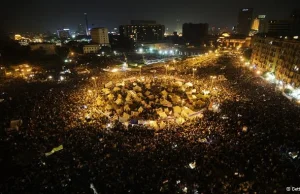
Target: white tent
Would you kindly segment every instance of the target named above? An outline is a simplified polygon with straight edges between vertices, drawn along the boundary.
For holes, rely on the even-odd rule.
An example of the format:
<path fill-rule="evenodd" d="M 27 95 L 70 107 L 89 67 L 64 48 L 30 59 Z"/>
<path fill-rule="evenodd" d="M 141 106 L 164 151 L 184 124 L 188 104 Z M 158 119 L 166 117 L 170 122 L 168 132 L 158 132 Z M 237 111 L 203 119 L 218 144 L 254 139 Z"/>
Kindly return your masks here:
<path fill-rule="evenodd" d="M 175 113 L 176 113 L 180 114 L 182 110 L 181 107 L 177 106 L 173 107 L 174 114 Z"/>
<path fill-rule="evenodd" d="M 137 86 L 136 86 L 132 89 L 137 92 L 138 92 L 142 91 L 141 87 Z"/>
<path fill-rule="evenodd" d="M 107 104 L 105 108 L 107 110 L 111 110 L 112 108 L 113 107 L 109 104 Z"/>
<path fill-rule="evenodd" d="M 119 105 L 123 103 L 123 100 L 120 98 L 119 97 L 116 101 L 117 102 L 115 103 Z"/>
<path fill-rule="evenodd" d="M 143 110 L 144 110 L 141 106 L 138 110 L 139 113 L 143 112 Z"/>
<path fill-rule="evenodd" d="M 167 118 L 167 116 L 165 112 L 159 111 L 156 113 L 162 118 Z"/>
<path fill-rule="evenodd" d="M 184 84 L 180 81 L 176 81 L 175 84 L 176 86 L 180 87 Z"/>
<path fill-rule="evenodd" d="M 162 121 L 159 123 L 159 128 L 162 129 L 164 129 L 166 127 L 166 123 Z"/>
<path fill-rule="evenodd" d="M 110 100 L 113 100 L 114 99 L 114 95 L 112 94 L 110 94 L 106 97 Z"/>
<path fill-rule="evenodd" d="M 120 88 L 118 87 L 114 87 L 113 91 L 116 92 L 120 90 Z"/>
<path fill-rule="evenodd" d="M 166 97 L 168 94 L 169 93 L 165 90 L 164 89 L 161 93 L 162 95 Z"/>
<path fill-rule="evenodd" d="M 186 85 L 184 86 L 188 87 L 192 87 L 194 85 L 190 82 L 188 82 L 184 84 Z"/>
<path fill-rule="evenodd" d="M 124 111 L 130 111 L 131 110 L 129 106 L 126 104 L 124 107 Z"/>
<path fill-rule="evenodd" d="M 149 121 L 149 123 L 150 127 L 151 127 L 157 130 L 159 129 L 159 127 L 156 121 Z"/>
<path fill-rule="evenodd" d="M 147 96 L 149 96 L 151 93 L 148 91 L 146 91 L 145 94 Z"/>
<path fill-rule="evenodd" d="M 111 91 L 107 88 L 103 88 L 102 91 L 102 93 L 103 91 L 105 95 L 109 94 L 110 92 Z"/>
<path fill-rule="evenodd" d="M 113 86 L 113 84 L 111 80 L 110 82 L 106 83 L 105 86 L 107 88 L 109 88 Z"/>
<path fill-rule="evenodd" d="M 179 124 L 179 125 L 184 123 L 185 121 L 185 119 L 181 117 L 177 117 L 179 118 L 176 118 L 176 123 Z"/>

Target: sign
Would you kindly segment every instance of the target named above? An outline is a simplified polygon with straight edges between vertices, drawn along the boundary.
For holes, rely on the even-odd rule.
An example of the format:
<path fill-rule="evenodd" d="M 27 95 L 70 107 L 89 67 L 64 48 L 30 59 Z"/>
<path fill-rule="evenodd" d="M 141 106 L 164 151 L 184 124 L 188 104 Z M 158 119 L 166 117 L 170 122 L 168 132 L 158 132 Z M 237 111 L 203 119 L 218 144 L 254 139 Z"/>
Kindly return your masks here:
<path fill-rule="evenodd" d="M 258 15 L 259 20 L 260 19 L 262 19 L 266 18 L 266 15 Z"/>

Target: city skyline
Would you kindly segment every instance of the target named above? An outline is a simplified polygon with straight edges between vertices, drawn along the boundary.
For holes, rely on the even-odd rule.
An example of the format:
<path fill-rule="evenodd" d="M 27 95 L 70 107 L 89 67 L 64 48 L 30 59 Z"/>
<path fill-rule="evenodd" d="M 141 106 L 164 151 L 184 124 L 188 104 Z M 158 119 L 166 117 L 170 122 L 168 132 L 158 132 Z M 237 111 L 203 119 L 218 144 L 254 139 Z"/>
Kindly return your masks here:
<path fill-rule="evenodd" d="M 291 2 L 288 3 L 276 0 L 267 0 L 262 6 L 261 1 L 255 0 L 250 3 L 241 2 L 234 0 L 226 1 L 198 2 L 194 0 L 190 0 L 186 2 L 181 2 L 177 0 L 160 2 L 151 1 L 142 3 L 137 1 L 123 2 L 114 1 L 100 4 L 100 2 L 88 1 L 81 2 L 77 0 L 60 2 L 58 0 L 48 1 L 39 1 L 35 0 L 30 4 L 25 4 L 18 0 L 14 5 L 8 3 L 7 8 L 2 12 L 1 18 L 5 18 L 2 25 L 4 31 L 33 32 L 37 31 L 42 32 L 49 31 L 53 32 L 60 28 L 67 27 L 74 31 L 77 30 L 78 24 L 85 24 L 84 13 L 88 13 L 89 27 L 106 27 L 110 30 L 124 24 L 128 24 L 130 20 L 134 19 L 155 20 L 160 24 L 166 25 L 170 32 L 174 31 L 177 27 L 176 19 L 180 19 L 182 24 L 187 22 L 200 23 L 208 23 L 210 27 L 232 27 L 237 24 L 237 20 L 239 9 L 244 8 L 254 8 L 254 14 L 263 14 L 267 15 L 267 19 L 283 19 L 288 18 L 295 5 Z M 183 6 L 187 4 L 188 2 L 189 6 Z M 153 8 L 144 9 L 149 7 Z M 15 6 L 16 4 L 21 6 Z"/>

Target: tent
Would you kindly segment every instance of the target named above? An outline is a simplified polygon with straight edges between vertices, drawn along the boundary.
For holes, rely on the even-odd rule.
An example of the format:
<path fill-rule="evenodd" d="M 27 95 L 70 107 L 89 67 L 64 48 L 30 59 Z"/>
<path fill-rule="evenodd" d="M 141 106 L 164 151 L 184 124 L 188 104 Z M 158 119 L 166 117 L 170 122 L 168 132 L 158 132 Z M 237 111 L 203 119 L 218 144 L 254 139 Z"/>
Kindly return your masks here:
<path fill-rule="evenodd" d="M 159 111 L 156 113 L 162 118 L 167 118 L 167 114 L 165 112 Z"/>
<path fill-rule="evenodd" d="M 23 121 L 21 120 L 11 120 L 10 124 L 10 128 L 13 129 L 18 130 L 21 125 L 22 125 Z"/>
<path fill-rule="evenodd" d="M 105 86 L 107 88 L 109 88 L 113 86 L 113 84 L 111 80 L 110 82 L 106 83 Z"/>
<path fill-rule="evenodd" d="M 114 95 L 112 94 L 110 94 L 107 96 L 109 100 L 113 100 L 114 99 Z"/>
<path fill-rule="evenodd" d="M 107 88 L 103 88 L 102 91 L 102 93 L 103 91 L 105 95 L 109 94 L 110 92 L 111 91 Z"/>
<path fill-rule="evenodd" d="M 129 105 L 126 104 L 124 107 L 124 111 L 130 111 L 131 110 L 129 106 Z"/>
<path fill-rule="evenodd" d="M 117 87 L 122 86 L 126 85 L 125 84 L 124 81 L 122 82 L 116 83 L 116 85 Z"/>
<path fill-rule="evenodd" d="M 176 81 L 175 84 L 176 86 L 180 87 L 184 84 L 180 81 Z"/>
<path fill-rule="evenodd" d="M 192 87 L 194 85 L 190 82 L 188 82 L 184 84 L 186 85 L 184 86 L 188 87 Z"/>
<path fill-rule="evenodd" d="M 142 91 L 141 87 L 137 86 L 136 86 L 132 89 L 137 92 L 141 92 Z"/>
<path fill-rule="evenodd" d="M 177 117 L 179 118 L 176 118 L 176 123 L 179 124 L 179 125 L 184 123 L 185 121 L 185 119 L 181 117 Z"/>
<path fill-rule="evenodd" d="M 143 112 L 143 110 L 144 110 L 141 106 L 138 110 L 139 113 Z"/>
<path fill-rule="evenodd" d="M 179 106 L 177 106 L 173 107 L 174 114 L 175 113 L 176 113 L 180 114 L 182 110 Z"/>
<path fill-rule="evenodd" d="M 123 103 L 123 100 L 120 98 L 119 97 L 116 101 L 117 102 L 115 103 L 119 105 Z"/>
<path fill-rule="evenodd" d="M 113 107 L 109 104 L 107 104 L 105 108 L 107 110 L 111 110 L 112 108 Z"/>
<path fill-rule="evenodd" d="M 162 129 L 164 129 L 166 127 L 166 123 L 162 121 L 159 123 L 159 128 Z"/>
<path fill-rule="evenodd" d="M 162 95 L 166 97 L 168 94 L 169 93 L 165 90 L 164 89 L 161 93 Z"/>
<path fill-rule="evenodd" d="M 118 87 L 114 87 L 113 90 L 115 92 L 119 91 L 121 89 Z"/>
<path fill-rule="evenodd" d="M 147 96 L 149 96 L 151 93 L 148 91 L 146 91 L 145 94 Z"/>

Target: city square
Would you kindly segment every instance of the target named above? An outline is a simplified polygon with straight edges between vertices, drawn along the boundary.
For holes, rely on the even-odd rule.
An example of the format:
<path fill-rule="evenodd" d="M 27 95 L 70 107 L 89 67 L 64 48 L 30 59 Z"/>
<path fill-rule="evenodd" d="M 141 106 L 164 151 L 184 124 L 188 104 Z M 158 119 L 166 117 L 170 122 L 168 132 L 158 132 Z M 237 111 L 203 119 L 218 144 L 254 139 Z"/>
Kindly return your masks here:
<path fill-rule="evenodd" d="M 221 56 L 221 60 L 216 56 L 210 61 L 201 63 L 202 59 L 189 60 L 182 63 L 188 63 L 188 69 L 182 69 L 166 72 L 165 65 L 154 66 L 157 71 L 154 75 L 152 66 L 143 67 L 143 71 L 115 72 L 105 72 L 82 79 L 71 79 L 59 84 L 50 84 L 47 89 L 37 93 L 39 82 L 28 86 L 26 96 L 14 96 L 19 103 L 32 102 L 23 107 L 17 104 L 7 109 L 8 113 L 13 110 L 14 118 L 18 115 L 23 121 L 23 127 L 15 132 L 10 132 L 2 142 L 9 146 L 11 156 L 4 160 L 8 167 L 7 175 L 13 178 L 0 187 L 8 192 L 24 191 L 43 192 L 85 193 L 93 191 L 115 193 L 127 192 L 131 193 L 228 193 L 254 192 L 279 193 L 284 192 L 286 184 L 297 184 L 299 165 L 299 127 L 299 108 L 279 94 L 264 80 L 247 70 L 241 76 L 239 67 L 233 62 L 239 58 Z M 221 74 L 225 76 L 224 80 L 213 79 Z M 219 106 L 216 110 L 212 108 L 212 102 L 216 102 Z M 186 106 L 191 112 L 180 111 Z M 70 171 L 69 163 L 72 163 L 74 170 Z M 147 120 L 157 123 L 152 126 Z M 198 98 L 202 101 L 196 107 Z M 195 95 L 195 103 L 190 95 Z M 171 62 L 170 65 L 181 65 Z M 276 119 L 282 121 L 275 124 Z M 195 117 L 189 117 L 198 112 Z M 253 76 L 249 80 L 246 76 Z M 23 171 L 16 171 L 21 167 Z M 130 109 L 125 112 L 125 107 Z M 120 113 L 120 107 L 124 108 Z"/>

